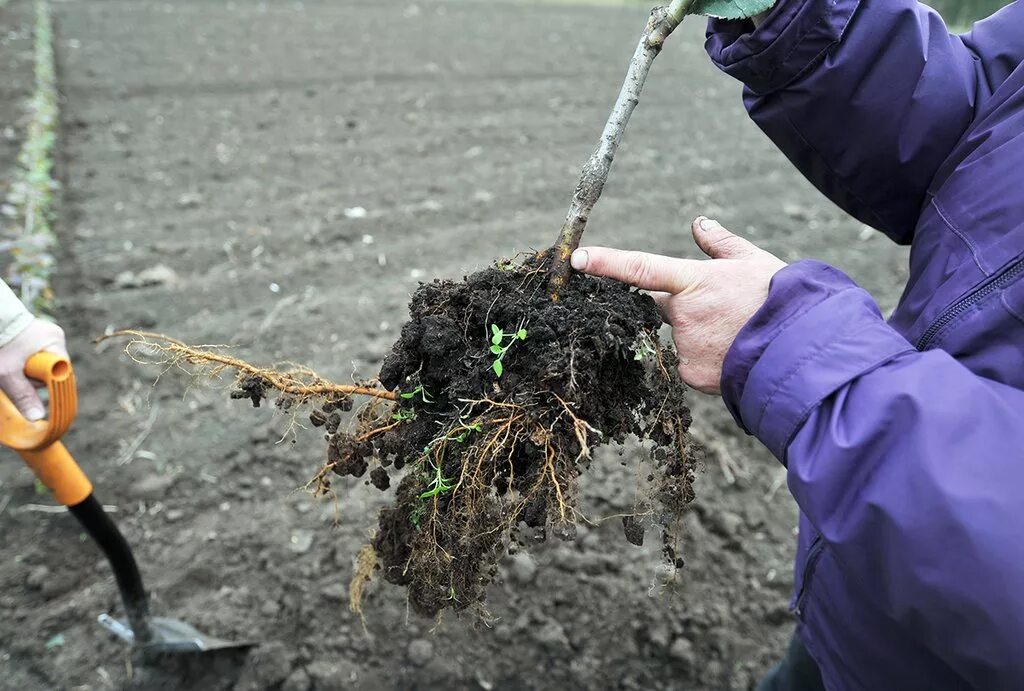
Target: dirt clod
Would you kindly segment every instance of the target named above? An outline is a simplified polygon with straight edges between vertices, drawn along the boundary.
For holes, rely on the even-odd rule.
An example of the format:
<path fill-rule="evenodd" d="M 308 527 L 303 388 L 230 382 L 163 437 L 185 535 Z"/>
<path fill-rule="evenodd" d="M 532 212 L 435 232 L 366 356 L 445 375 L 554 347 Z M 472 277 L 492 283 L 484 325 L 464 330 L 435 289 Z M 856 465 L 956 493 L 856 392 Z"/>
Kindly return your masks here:
<path fill-rule="evenodd" d="M 674 375 L 676 355 L 658 342 L 659 313 L 651 298 L 614 281 L 574 275 L 556 303 L 547 296 L 543 259 L 534 256 L 519 266 L 493 267 L 469 276 L 463 281 L 436 281 L 422 285 L 412 297 L 409 320 L 380 370 L 381 387 L 400 392 L 390 408 L 375 399 L 357 412 L 355 429 L 337 429 L 330 405 L 313 413 L 310 421 L 328 431 L 328 462 L 316 479 L 318 491 L 329 492 L 330 475 L 362 477 L 372 465 L 369 482 L 382 490 L 391 486 L 389 469 L 404 470 L 392 504 L 381 511 L 373 547 L 383 579 L 408 589 L 411 607 L 429 616 L 445 608 L 482 610 L 486 587 L 497 573 L 497 563 L 525 526 L 533 539 L 576 539 L 577 486 L 595 447 L 634 436 L 651 442 L 650 500 L 637 508 L 646 518 L 624 520 L 626 538 L 642 545 L 645 526 L 659 525 L 666 541 L 692 494 L 694 460 L 683 388 Z"/>

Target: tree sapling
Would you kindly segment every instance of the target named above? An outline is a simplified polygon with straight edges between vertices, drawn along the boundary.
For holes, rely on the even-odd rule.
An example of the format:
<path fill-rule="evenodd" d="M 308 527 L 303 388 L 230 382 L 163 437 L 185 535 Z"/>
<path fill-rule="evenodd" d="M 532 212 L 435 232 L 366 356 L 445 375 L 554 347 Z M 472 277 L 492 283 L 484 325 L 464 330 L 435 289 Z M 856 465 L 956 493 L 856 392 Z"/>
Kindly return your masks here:
<path fill-rule="evenodd" d="M 226 368 L 237 371 L 235 396 L 259 402 L 273 396 L 279 409 L 293 411 L 301 404 L 319 405 L 317 420 L 326 420 L 327 461 L 309 484 L 316 495 L 330 494 L 334 477 L 362 478 L 372 465 L 378 489 L 389 488 L 389 473 L 403 473 L 390 504 L 380 510 L 372 543 L 359 552 L 350 588 L 351 606 L 356 612 L 373 573 L 407 590 L 409 606 L 428 617 L 449 608 L 487 614 L 482 602 L 499 560 L 527 529 L 538 539 L 551 535 L 572 540 L 580 516 L 579 481 L 590 466 L 593 448 L 633 437 L 646 442 L 635 457 L 645 486 L 634 495 L 633 519 L 623 526 L 630 541 L 640 543 L 646 528 L 658 528 L 665 563 L 677 565 L 683 512 L 695 496 L 693 485 L 700 455 L 689 433 L 691 419 L 683 385 L 675 375 L 677 354 L 657 339 L 662 317 L 653 299 L 620 283 L 572 273 L 568 262 L 605 183 L 616 150 L 655 56 L 684 16 L 696 12 L 736 18 L 762 12 L 772 0 L 677 0 L 651 13 L 597 150 L 585 165 L 557 244 L 545 254 L 471 274 L 461 281 L 439 280 L 421 284 L 411 297 L 409 319 L 380 369 L 379 380 L 349 385 L 332 384 L 306 368 L 282 370 L 256 367 L 215 350 L 196 348 L 162 336 L 130 331 L 129 355 L 163 365 L 189 365 L 213 376 Z M 516 346 L 516 375 L 498 383 L 481 361 L 479 333 L 489 333 L 492 374 L 502 378 L 505 356 Z M 515 332 L 507 333 L 497 324 L 522 322 Z M 365 403 L 354 409 L 353 396 L 366 397 Z M 339 412 L 353 411 L 344 426 Z"/>

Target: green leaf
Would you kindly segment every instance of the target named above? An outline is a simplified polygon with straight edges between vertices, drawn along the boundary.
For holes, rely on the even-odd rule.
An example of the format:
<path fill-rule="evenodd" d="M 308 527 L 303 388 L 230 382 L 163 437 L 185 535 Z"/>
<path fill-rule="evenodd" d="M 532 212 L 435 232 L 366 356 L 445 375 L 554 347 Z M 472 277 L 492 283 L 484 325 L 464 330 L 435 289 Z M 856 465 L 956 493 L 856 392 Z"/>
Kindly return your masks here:
<path fill-rule="evenodd" d="M 496 325 L 492 323 L 491 326 L 492 339 L 500 339 L 503 335 L 503 330 Z"/>
<path fill-rule="evenodd" d="M 408 392 L 399 394 L 401 398 L 406 399 L 410 399 L 414 397 L 416 393 L 415 391 L 413 392 Z"/>
<path fill-rule="evenodd" d="M 524 328 L 518 331 L 516 335 L 519 340 L 526 340 L 527 336 L 527 330 Z"/>
<path fill-rule="evenodd" d="M 695 0 L 688 13 L 708 16 L 723 19 L 746 19 L 761 13 L 773 7 L 775 0 Z"/>
<path fill-rule="evenodd" d="M 490 352 L 497 355 L 501 355 L 503 351 L 502 346 L 495 344 L 490 345 Z"/>
<path fill-rule="evenodd" d="M 495 373 L 497 377 L 501 378 L 503 371 L 503 363 L 499 360 L 497 360 L 492 363 L 492 368 Z"/>

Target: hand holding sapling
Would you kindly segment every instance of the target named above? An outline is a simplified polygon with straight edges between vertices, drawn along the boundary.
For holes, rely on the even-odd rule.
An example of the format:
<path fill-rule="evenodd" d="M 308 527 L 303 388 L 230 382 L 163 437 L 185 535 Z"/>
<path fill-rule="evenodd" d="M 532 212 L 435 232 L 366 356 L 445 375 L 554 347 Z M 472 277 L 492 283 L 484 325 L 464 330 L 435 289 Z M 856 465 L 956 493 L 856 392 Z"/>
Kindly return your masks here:
<path fill-rule="evenodd" d="M 592 275 L 610 277 L 654 292 L 665 322 L 671 325 L 677 352 L 681 354 L 678 367 L 679 376 L 692 387 L 706 393 L 719 394 L 724 359 L 738 333 L 766 300 L 771 279 L 786 263 L 725 229 L 716 221 L 699 216 L 692 224 L 692 232 L 697 245 L 712 259 L 704 261 L 673 258 L 651 254 L 596 247 L 578 249 L 572 256 L 572 267 Z"/>
<path fill-rule="evenodd" d="M 666 40 L 687 15 L 697 14 L 724 19 L 747 19 L 766 12 L 775 4 L 775 0 L 673 0 L 667 7 L 655 7 L 640 38 L 627 72 L 625 80 L 607 121 L 596 149 L 584 165 L 557 241 L 549 252 L 551 256 L 549 290 L 552 299 L 556 301 L 570 274 L 570 256 L 579 245 L 591 212 L 602 194 L 615 155 L 633 111 L 639 102 L 641 93 L 654 60 L 661 51 Z"/>

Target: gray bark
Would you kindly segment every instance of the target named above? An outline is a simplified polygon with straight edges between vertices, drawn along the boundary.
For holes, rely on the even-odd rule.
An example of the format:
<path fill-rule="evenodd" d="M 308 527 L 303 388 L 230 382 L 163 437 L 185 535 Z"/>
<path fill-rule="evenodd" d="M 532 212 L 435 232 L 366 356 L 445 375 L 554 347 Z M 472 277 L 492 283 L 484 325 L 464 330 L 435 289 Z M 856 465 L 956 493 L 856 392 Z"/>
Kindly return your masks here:
<path fill-rule="evenodd" d="M 557 242 L 551 251 L 553 256 L 550 272 L 549 291 L 553 300 L 557 299 L 571 272 L 569 261 L 572 252 L 578 247 L 590 214 L 600 197 L 609 174 L 614 157 L 629 120 L 636 106 L 654 60 L 660 52 L 665 40 L 680 23 L 688 12 L 694 0 L 674 0 L 668 7 L 657 7 L 652 11 L 629 66 L 625 80 L 604 129 L 597 147 L 584 166 Z"/>

